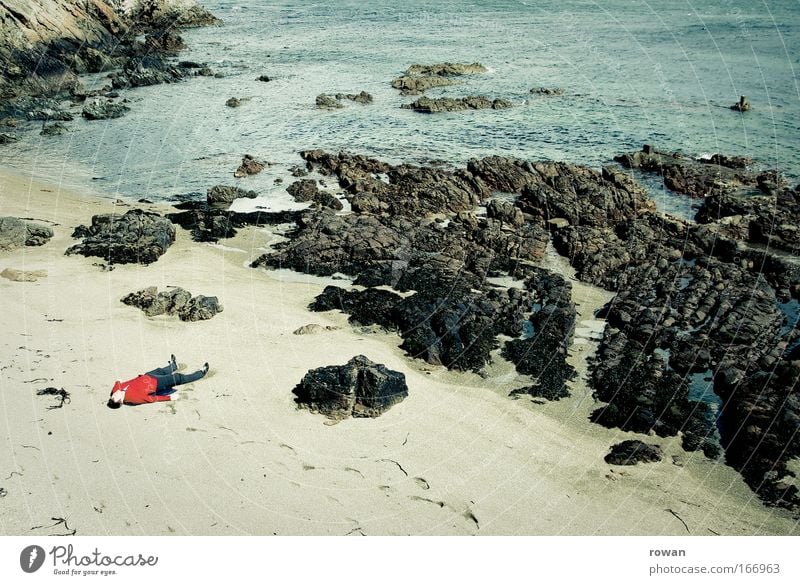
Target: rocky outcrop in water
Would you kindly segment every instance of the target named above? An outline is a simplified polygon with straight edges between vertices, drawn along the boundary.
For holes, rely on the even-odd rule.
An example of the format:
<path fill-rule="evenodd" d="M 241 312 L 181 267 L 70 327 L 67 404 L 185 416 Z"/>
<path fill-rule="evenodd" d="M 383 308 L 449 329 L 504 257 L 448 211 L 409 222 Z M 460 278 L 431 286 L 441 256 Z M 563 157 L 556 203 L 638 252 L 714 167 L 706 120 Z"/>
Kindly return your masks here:
<path fill-rule="evenodd" d="M 479 63 L 466 64 L 450 63 L 440 63 L 442 64 L 427 65 L 415 64 L 410 66 L 404 75 L 392 81 L 392 87 L 400 90 L 402 95 L 415 95 L 423 93 L 428 89 L 452 85 L 458 83 L 457 77 L 472 74 L 483 73 L 488 70 Z"/>
<path fill-rule="evenodd" d="M 157 287 L 153 286 L 127 295 L 121 299 L 121 303 L 139 308 L 149 317 L 161 315 L 176 315 L 183 321 L 194 321 L 207 320 L 223 310 L 217 298 L 200 295 L 194 297 L 187 291 L 179 287 L 171 287 L 165 291 L 158 292 Z"/>
<path fill-rule="evenodd" d="M 338 93 L 334 95 L 324 94 L 319 94 L 316 98 L 315 103 L 318 108 L 329 109 L 339 109 L 345 107 L 342 102 L 346 100 L 361 104 L 370 104 L 374 101 L 372 95 L 362 90 L 359 94 L 350 94 Z"/>
<path fill-rule="evenodd" d="M 748 111 L 752 109 L 752 106 L 746 96 L 740 96 L 739 101 L 731 106 L 730 107 L 731 110 L 742 112 Z"/>
<path fill-rule="evenodd" d="M 469 110 L 486 109 L 506 109 L 514 106 L 512 103 L 506 100 L 500 99 L 491 99 L 484 96 L 467 96 L 469 97 L 455 98 L 446 97 L 433 99 L 431 98 L 423 97 L 411 103 L 400 105 L 404 109 L 410 109 L 416 112 L 425 113 L 450 112 Z"/>
<path fill-rule="evenodd" d="M 723 157 L 716 155 L 708 159 L 694 159 L 679 153 L 662 153 L 645 144 L 642 151 L 618 155 L 615 160 L 626 167 L 659 174 L 663 177 L 665 186 L 673 191 L 697 198 L 737 192 L 747 189 L 757 188 L 765 191 L 780 185 L 781 180 L 774 171 L 758 172 L 745 170 L 747 159 L 740 157 Z"/>
<path fill-rule="evenodd" d="M 53 237 L 53 230 L 47 226 L 31 222 L 28 222 L 15 217 L 7 216 L 0 218 L 0 251 L 6 251 L 25 246 L 39 246 L 43 245 Z"/>
<path fill-rule="evenodd" d="M 171 246 L 175 239 L 175 228 L 168 219 L 157 214 L 133 208 L 122 215 L 110 214 L 94 215 L 90 226 L 78 226 L 71 235 L 75 238 L 83 238 L 82 242 L 71 247 L 66 251 L 66 255 L 77 254 L 102 258 L 110 264 L 121 264 L 130 263 L 149 264 L 156 261 Z"/>
<path fill-rule="evenodd" d="M 330 366 L 310 370 L 293 392 L 299 405 L 334 419 L 341 419 L 349 417 L 377 417 L 402 400 L 408 395 L 408 388 L 403 374 L 371 361 L 363 355 L 354 357 L 343 366 Z"/>
<path fill-rule="evenodd" d="M 245 154 L 240 165 L 234 173 L 234 177 L 239 178 L 245 177 L 249 175 L 254 175 L 260 173 L 267 166 L 266 162 L 257 159 L 249 154 Z"/>
<path fill-rule="evenodd" d="M 563 89 L 558 87 L 539 87 L 530 89 L 530 93 L 532 94 L 544 96 L 561 96 L 565 93 Z"/>

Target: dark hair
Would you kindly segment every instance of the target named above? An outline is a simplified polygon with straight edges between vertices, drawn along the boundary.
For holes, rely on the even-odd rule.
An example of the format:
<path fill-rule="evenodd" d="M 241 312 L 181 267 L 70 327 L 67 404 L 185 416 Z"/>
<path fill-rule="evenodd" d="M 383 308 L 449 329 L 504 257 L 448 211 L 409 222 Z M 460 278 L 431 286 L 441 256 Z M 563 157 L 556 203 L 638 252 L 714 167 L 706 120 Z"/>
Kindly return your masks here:
<path fill-rule="evenodd" d="M 113 409 L 117 409 L 121 407 L 121 404 L 115 402 L 112 400 L 110 398 L 107 404 L 108 407 Z"/>

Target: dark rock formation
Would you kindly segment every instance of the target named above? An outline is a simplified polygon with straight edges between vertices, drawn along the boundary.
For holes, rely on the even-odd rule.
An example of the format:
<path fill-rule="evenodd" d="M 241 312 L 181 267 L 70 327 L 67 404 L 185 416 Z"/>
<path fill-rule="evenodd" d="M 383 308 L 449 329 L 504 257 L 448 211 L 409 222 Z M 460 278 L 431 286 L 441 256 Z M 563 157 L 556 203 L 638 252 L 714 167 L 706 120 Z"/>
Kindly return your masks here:
<path fill-rule="evenodd" d="M 10 250 L 25 246 L 40 246 L 46 243 L 54 235 L 52 229 L 46 226 L 40 224 L 24 221 L 15 217 L 7 216 L 5 217 L 0 217 L 0 250 Z"/>
<path fill-rule="evenodd" d="M 177 315 L 183 321 L 194 321 L 207 320 L 223 310 L 216 297 L 210 297 L 199 295 L 194 297 L 187 291 L 179 287 L 170 287 L 167 291 L 158 292 L 157 287 L 153 286 L 127 295 L 121 299 L 122 303 L 139 308 L 149 317 L 166 314 L 171 315 Z"/>
<path fill-rule="evenodd" d="M 6 133 L 0 132 L 0 145 L 5 145 L 13 143 L 18 141 L 18 138 L 16 136 Z"/>
<path fill-rule="evenodd" d="M 357 94 L 349 94 L 337 93 L 335 96 L 336 100 L 349 100 L 357 103 L 364 104 L 369 104 L 373 103 L 373 96 L 365 91 L 362 91 Z"/>
<path fill-rule="evenodd" d="M 268 212 L 262 211 L 256 211 L 243 213 L 226 210 L 221 204 L 210 205 L 205 202 L 197 202 L 190 201 L 175 206 L 182 211 L 174 213 L 169 213 L 165 216 L 171 221 L 190 231 L 194 240 L 200 242 L 215 242 L 219 240 L 235 236 L 238 229 L 247 226 L 258 226 L 290 223 L 296 221 L 299 215 L 297 211 Z"/>
<path fill-rule="evenodd" d="M 166 59 L 158 53 L 154 54 L 147 54 L 140 56 L 136 56 L 128 59 L 120 72 L 111 75 L 113 89 L 122 89 L 134 87 L 141 87 L 176 82 L 185 78 L 190 68 L 182 68 L 173 62 Z"/>
<path fill-rule="evenodd" d="M 260 76 L 256 78 L 256 81 L 264 82 L 268 82 L 272 81 L 272 78 L 266 75 L 260 75 Z"/>
<path fill-rule="evenodd" d="M 565 361 L 575 328 L 576 310 L 571 298 L 571 284 L 562 277 L 539 268 L 530 268 L 526 289 L 533 292 L 538 306 L 529 317 L 532 333 L 524 337 L 507 342 L 503 350 L 504 357 L 515 364 L 518 372 L 532 376 L 536 382 L 531 386 L 516 390 L 511 394 L 518 395 L 523 393 L 556 401 L 569 395 L 565 384 L 575 376 L 575 370 Z"/>
<path fill-rule="evenodd" d="M 68 131 L 67 127 L 61 122 L 53 122 L 55 123 L 44 125 L 40 131 L 40 135 L 47 136 L 55 136 L 64 134 Z"/>
<path fill-rule="evenodd" d="M 539 87 L 537 88 L 532 88 L 529 93 L 533 94 L 547 96 L 559 96 L 564 95 L 564 89 L 556 87 L 551 88 L 545 87 Z"/>
<path fill-rule="evenodd" d="M 330 366 L 310 370 L 303 378 L 300 384 L 293 390 L 298 404 L 334 419 L 340 419 L 350 417 L 378 417 L 395 404 L 402 401 L 409 393 L 404 374 L 386 368 L 384 365 L 374 363 L 362 355 L 354 357 L 343 366 Z"/>
<path fill-rule="evenodd" d="M 422 65 L 416 64 L 409 67 L 406 74 L 392 81 L 392 87 L 401 90 L 401 95 L 416 95 L 432 88 L 452 85 L 459 82 L 454 77 L 471 74 L 483 73 L 487 71 L 485 67 L 477 63 L 470 64 L 443 63 L 432 65 Z"/>
<path fill-rule="evenodd" d="M 108 2 L 101 0 L 93 0 L 89 2 L 77 2 L 70 0 L 53 0 L 46 3 L 29 0 L 0 3 L 0 64 L 0 94 L 5 96 L 30 94 L 49 95 L 68 91 L 78 85 L 75 67 L 75 56 L 80 55 L 82 47 L 102 50 L 106 52 L 111 51 L 128 28 L 124 20 Z"/>
<path fill-rule="evenodd" d="M 226 100 L 225 104 L 226 106 L 231 108 L 235 108 L 240 106 L 242 102 L 239 98 L 233 97 L 232 97 L 227 100 Z"/>
<path fill-rule="evenodd" d="M 337 109 L 345 107 L 341 102 L 334 97 L 326 94 L 319 94 L 316 98 L 315 102 L 317 107 L 327 109 Z"/>
<path fill-rule="evenodd" d="M 749 101 L 746 96 L 740 96 L 739 101 L 731 106 L 730 107 L 731 110 L 742 112 L 748 111 L 752 109 L 751 103 Z"/>
<path fill-rule="evenodd" d="M 741 472 L 747 484 L 763 499 L 772 504 L 797 510 L 800 506 L 800 494 L 797 489 L 795 473 L 786 464 L 800 455 L 800 439 L 797 432 L 800 427 L 800 392 L 797 387 L 800 380 L 800 362 L 784 358 L 777 367 L 760 369 L 756 366 L 745 372 L 735 369 L 723 370 L 715 379 L 715 391 L 726 400 L 721 421 L 721 439 L 726 451 L 726 462 Z"/>
<path fill-rule="evenodd" d="M 419 75 L 426 76 L 430 75 L 449 76 L 458 76 L 472 74 L 484 73 L 488 71 L 481 63 L 472 63 L 470 64 L 445 62 L 431 65 L 417 64 L 413 64 L 407 69 L 406 74 L 411 75 Z"/>
<path fill-rule="evenodd" d="M 569 300 L 570 292 L 563 279 L 545 278 L 547 273 L 523 264 L 543 257 L 548 236 L 542 222 L 525 222 L 520 212 L 498 202 L 490 202 L 490 216 L 482 218 L 466 212 L 491 192 L 482 180 L 466 170 L 453 171 L 405 165 L 395 167 L 379 161 L 345 154 L 334 156 L 311 150 L 302 155 L 319 173 L 335 173 L 351 200 L 354 213 L 340 217 L 329 212 L 306 212 L 300 216 L 297 230 L 272 253 L 259 257 L 254 266 L 287 267 L 324 276 L 340 272 L 357 275 L 357 283 L 371 288 L 359 292 L 330 287 L 311 305 L 314 310 L 338 309 L 349 313 L 354 324 L 379 326 L 398 331 L 403 339 L 402 348 L 415 357 L 460 370 L 479 370 L 489 361 L 491 351 L 499 346 L 498 335 L 520 336 L 528 313 L 535 312 L 534 303 L 539 302 L 538 343 L 530 348 L 524 341 L 518 350 L 509 353 L 521 370 L 537 378 L 536 385 L 562 389 L 573 371 L 562 365 L 574 322 L 574 307 Z M 498 288 L 488 284 L 484 277 L 497 271 L 513 271 L 529 277 L 528 290 Z M 297 182 L 295 190 L 313 192 L 314 182 Z M 534 301 L 534 297 L 556 299 L 559 286 L 564 303 Z M 372 287 L 389 284 L 409 297 Z M 425 219 L 426 213 L 446 214 L 447 220 Z M 549 369 L 546 374 L 536 367 L 543 364 Z M 557 308 L 564 318 L 551 315 Z"/>
<path fill-rule="evenodd" d="M 82 112 L 82 116 L 88 120 L 95 120 L 112 119 L 121 117 L 131 109 L 123 103 L 117 103 L 112 100 L 104 98 L 94 98 L 85 102 Z"/>
<path fill-rule="evenodd" d="M 780 183 L 780 178 L 773 172 L 759 173 L 747 171 L 743 164 L 747 159 L 740 157 L 724 157 L 719 155 L 706 159 L 693 159 L 678 153 L 669 153 L 658 152 L 646 144 L 641 151 L 617 156 L 615 160 L 627 168 L 633 168 L 648 172 L 653 172 L 663 176 L 665 186 L 673 191 L 697 198 L 740 191 L 746 188 L 766 186 L 771 182 Z"/>
<path fill-rule="evenodd" d="M 659 446 L 645 443 L 637 440 L 627 440 L 612 446 L 610 452 L 605 456 L 604 460 L 608 463 L 614 465 L 634 465 L 641 462 L 657 462 L 662 460 L 663 456 L 663 452 Z"/>
<path fill-rule="evenodd" d="M 234 177 L 239 178 L 260 173 L 267 165 L 267 163 L 256 159 L 251 154 L 245 154 L 240 165 L 234 173 Z"/>
<path fill-rule="evenodd" d="M 800 210 L 800 184 L 793 189 L 771 190 L 769 195 L 729 194 L 712 195 L 705 200 L 696 217 L 697 221 L 706 224 L 713 223 L 724 218 L 723 227 L 729 237 L 750 243 L 763 245 L 795 254 L 800 251 L 800 229 L 795 222 Z"/>
<path fill-rule="evenodd" d="M 484 96 L 469 96 L 461 98 L 451 98 L 447 97 L 431 99 L 432 98 L 422 97 L 412 103 L 400 105 L 404 109 L 410 109 L 422 113 L 452 112 L 459 111 L 481 109 L 504 109 L 512 107 L 512 103 L 506 100 L 498 99 L 493 100 Z"/>
<path fill-rule="evenodd" d="M 67 255 L 78 254 L 103 258 L 107 263 L 132 263 L 149 264 L 156 261 L 171 245 L 175 239 L 175 228 L 169 220 L 155 213 L 133 209 L 120 216 L 115 214 L 93 215 L 91 227 L 78 226 L 73 233 L 74 238 L 84 238 L 82 242 L 71 247 L 66 251 Z"/>
<path fill-rule="evenodd" d="M 344 209 L 342 203 L 330 193 L 319 189 L 315 180 L 307 179 L 294 182 L 287 187 L 287 192 L 294 197 L 297 202 L 312 202 L 320 206 L 338 210 Z"/>
<path fill-rule="evenodd" d="M 207 190 L 207 203 L 210 205 L 226 205 L 232 203 L 235 199 L 242 198 L 253 198 L 257 197 L 256 191 L 241 189 L 242 188 L 221 185 L 217 185 Z"/>

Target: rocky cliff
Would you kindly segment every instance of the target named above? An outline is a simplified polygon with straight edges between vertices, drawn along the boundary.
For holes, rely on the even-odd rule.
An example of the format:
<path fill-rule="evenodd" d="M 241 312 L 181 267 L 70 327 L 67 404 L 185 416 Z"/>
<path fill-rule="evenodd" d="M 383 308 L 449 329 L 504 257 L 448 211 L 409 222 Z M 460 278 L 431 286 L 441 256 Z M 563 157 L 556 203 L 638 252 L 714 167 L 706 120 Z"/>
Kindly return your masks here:
<path fill-rule="evenodd" d="M 114 66 L 114 59 L 130 50 L 133 33 L 145 29 L 212 24 L 218 21 L 204 9 L 186 0 L 141 0 L 134 2 L 115 0 L 0 0 L 0 99 L 23 94 L 48 95 L 70 90 L 77 82 L 76 73 L 103 70 Z"/>

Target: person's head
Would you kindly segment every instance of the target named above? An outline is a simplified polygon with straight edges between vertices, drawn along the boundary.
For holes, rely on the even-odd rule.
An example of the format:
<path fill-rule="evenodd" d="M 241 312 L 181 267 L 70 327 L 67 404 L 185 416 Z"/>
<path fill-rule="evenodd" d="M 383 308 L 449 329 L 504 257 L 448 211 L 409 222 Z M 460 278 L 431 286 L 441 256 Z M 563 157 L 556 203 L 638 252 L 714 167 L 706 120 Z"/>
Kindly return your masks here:
<path fill-rule="evenodd" d="M 124 401 L 125 397 L 125 390 L 115 390 L 111 395 L 109 400 L 107 404 L 108 407 L 113 409 L 120 408 Z"/>

